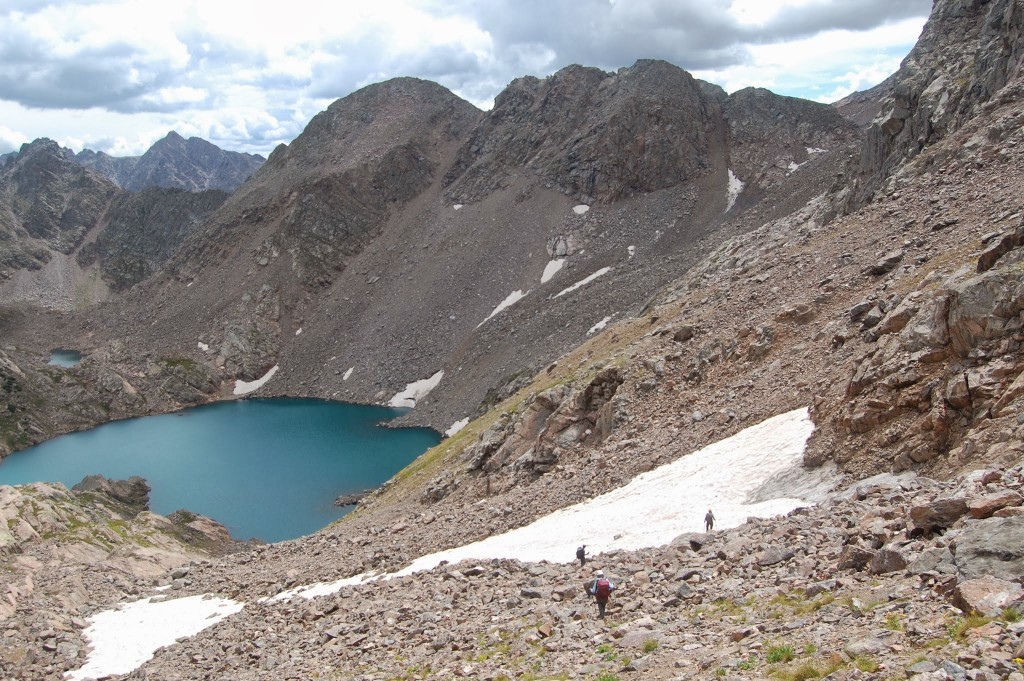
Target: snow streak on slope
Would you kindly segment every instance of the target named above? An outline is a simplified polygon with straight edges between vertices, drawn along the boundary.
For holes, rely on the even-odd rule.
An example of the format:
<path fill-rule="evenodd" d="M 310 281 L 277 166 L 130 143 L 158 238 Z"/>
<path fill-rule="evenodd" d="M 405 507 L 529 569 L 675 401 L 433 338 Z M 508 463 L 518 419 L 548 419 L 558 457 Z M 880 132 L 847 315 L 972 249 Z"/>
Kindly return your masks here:
<path fill-rule="evenodd" d="M 253 392 L 261 387 L 271 379 L 278 370 L 279 366 L 275 364 L 266 374 L 252 382 L 248 382 L 240 380 L 236 380 L 236 384 L 232 394 L 236 395 L 241 395 Z"/>
<path fill-rule="evenodd" d="M 412 383 L 408 384 L 406 388 L 392 397 L 388 402 L 388 406 L 393 407 L 407 407 L 412 408 L 416 406 L 416 402 L 420 400 L 424 397 L 439 384 L 444 375 L 444 371 L 440 370 L 428 378 L 419 380 Z"/>
<path fill-rule="evenodd" d="M 751 516 L 766 517 L 783 513 L 823 497 L 838 478 L 830 468 L 804 470 L 801 463 L 806 442 L 814 428 L 806 408 L 777 416 L 640 476 L 625 486 L 595 498 L 554 512 L 527 526 L 468 545 L 422 557 L 394 575 L 359 575 L 330 583 L 321 583 L 284 592 L 271 600 L 283 600 L 295 595 L 309 598 L 332 593 L 345 586 L 379 578 L 404 575 L 438 566 L 442 561 L 483 560 L 494 558 L 513 558 L 526 561 L 572 562 L 576 545 L 587 544 L 593 554 L 619 549 L 630 550 L 667 544 L 684 532 L 703 532 L 703 518 L 707 508 L 713 508 L 718 529 L 735 527 Z M 791 494 L 798 489 L 803 498 L 775 495 Z"/>
<path fill-rule="evenodd" d="M 82 632 L 91 648 L 86 666 L 65 675 L 68 681 L 78 681 L 86 679 L 105 678 L 111 675 L 129 673 L 151 658 L 159 647 L 171 645 L 180 637 L 193 635 L 243 608 L 243 604 L 225 599 L 202 596 L 191 596 L 184 598 L 155 602 L 149 598 L 123 605 L 119 609 L 100 612 L 89 618 L 90 625 Z"/>
<path fill-rule="evenodd" d="M 730 169 L 728 172 L 727 205 L 726 212 L 730 211 L 744 188 L 744 184 Z"/>

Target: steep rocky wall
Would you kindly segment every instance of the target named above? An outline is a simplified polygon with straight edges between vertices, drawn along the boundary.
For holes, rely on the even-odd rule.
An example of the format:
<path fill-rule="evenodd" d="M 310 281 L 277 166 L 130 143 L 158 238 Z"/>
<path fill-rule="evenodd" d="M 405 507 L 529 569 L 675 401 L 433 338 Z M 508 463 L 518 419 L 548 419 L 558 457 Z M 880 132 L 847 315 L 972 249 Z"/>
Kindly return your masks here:
<path fill-rule="evenodd" d="M 870 126 L 846 210 L 854 210 L 868 202 L 877 191 L 892 186 L 888 181 L 900 168 L 927 146 L 955 132 L 980 111 L 1019 72 L 1024 52 L 1024 7 L 1016 0 L 937 0 L 920 39 L 893 78 L 891 94 L 881 113 Z"/>
<path fill-rule="evenodd" d="M 136 193 L 121 193 L 111 204 L 106 216 L 106 225 L 96 238 L 83 246 L 76 255 L 77 263 L 84 268 L 97 262 L 102 275 L 114 291 L 122 291 L 149 277 L 176 253 L 181 244 L 222 205 L 228 195 L 221 191 L 187 192 L 181 189 L 150 188 Z"/>
<path fill-rule="evenodd" d="M 50 259 L 52 251 L 68 254 L 81 244 L 86 234 L 99 223 L 109 203 L 120 191 L 112 181 L 82 168 L 66 158 L 56 143 L 49 140 L 39 140 L 23 146 L 17 157 L 0 170 L 0 277 L 9 277 L 14 269 L 37 269 Z"/>
<path fill-rule="evenodd" d="M 495 100 L 495 106 L 461 148 L 454 164 L 445 177 L 446 193 L 456 202 L 478 201 L 487 194 L 508 185 L 512 177 L 526 170 L 578 200 L 610 202 L 639 193 L 654 191 L 706 175 L 712 168 L 711 158 L 721 152 L 724 134 L 721 112 L 726 93 L 705 86 L 684 71 L 666 62 L 643 60 L 614 74 L 579 66 L 566 67 L 547 79 L 521 78 L 509 85 Z"/>

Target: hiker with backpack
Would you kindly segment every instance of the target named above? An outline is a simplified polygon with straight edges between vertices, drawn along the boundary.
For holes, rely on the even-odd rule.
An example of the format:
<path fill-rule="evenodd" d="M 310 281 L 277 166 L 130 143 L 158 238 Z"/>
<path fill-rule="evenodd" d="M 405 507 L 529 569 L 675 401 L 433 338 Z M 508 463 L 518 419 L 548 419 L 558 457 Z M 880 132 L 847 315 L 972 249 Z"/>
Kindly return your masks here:
<path fill-rule="evenodd" d="M 705 531 L 710 532 L 713 528 L 715 520 L 714 514 L 710 508 L 709 508 L 704 518 L 705 522 Z"/>
<path fill-rule="evenodd" d="M 576 557 L 580 562 L 580 566 L 581 568 L 585 566 L 586 558 L 586 545 L 582 545 L 577 548 L 576 553 Z"/>
<path fill-rule="evenodd" d="M 605 610 L 610 597 L 611 592 L 617 588 L 604 574 L 603 570 L 597 570 L 592 581 L 586 587 L 587 593 L 594 597 L 598 605 L 599 617 L 603 619 L 605 615 Z"/>

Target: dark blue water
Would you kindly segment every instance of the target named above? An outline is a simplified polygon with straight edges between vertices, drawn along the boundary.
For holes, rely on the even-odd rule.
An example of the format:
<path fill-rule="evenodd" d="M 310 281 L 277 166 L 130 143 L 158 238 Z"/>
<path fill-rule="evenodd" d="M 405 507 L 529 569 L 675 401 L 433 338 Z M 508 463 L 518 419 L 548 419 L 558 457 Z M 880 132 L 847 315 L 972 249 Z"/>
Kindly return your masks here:
<path fill-rule="evenodd" d="M 440 440 L 438 432 L 424 428 L 385 428 L 377 425 L 408 410 L 302 399 L 256 399 L 217 403 L 170 414 L 109 423 L 87 431 L 62 436 L 13 455 L 0 462 L 0 485 L 42 481 L 61 482 L 71 487 L 87 475 L 97 473 L 116 480 L 139 474 L 151 484 L 150 510 L 165 515 L 182 508 L 211 517 L 227 526 L 235 538 L 280 541 L 315 532 L 352 509 L 333 506 L 336 496 L 378 486 Z"/>
<path fill-rule="evenodd" d="M 72 367 L 81 362 L 82 358 L 81 352 L 74 350 L 55 349 L 51 353 L 49 364 L 64 367 Z"/>

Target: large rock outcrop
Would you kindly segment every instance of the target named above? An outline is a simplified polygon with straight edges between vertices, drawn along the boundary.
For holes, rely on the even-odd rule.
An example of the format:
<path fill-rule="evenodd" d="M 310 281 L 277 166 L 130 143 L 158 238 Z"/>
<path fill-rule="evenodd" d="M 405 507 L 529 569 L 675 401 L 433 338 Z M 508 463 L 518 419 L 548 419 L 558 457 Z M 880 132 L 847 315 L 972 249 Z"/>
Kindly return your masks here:
<path fill-rule="evenodd" d="M 905 163 L 918 155 L 922 149 L 954 133 L 998 96 L 999 91 L 1019 74 L 1024 52 L 1024 9 L 1017 0 L 937 0 L 919 40 L 891 80 L 891 94 L 882 111 L 869 128 L 854 183 L 847 202 L 847 210 L 853 210 L 865 204 L 879 190 L 893 187 L 889 180 Z"/>

